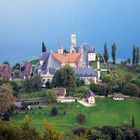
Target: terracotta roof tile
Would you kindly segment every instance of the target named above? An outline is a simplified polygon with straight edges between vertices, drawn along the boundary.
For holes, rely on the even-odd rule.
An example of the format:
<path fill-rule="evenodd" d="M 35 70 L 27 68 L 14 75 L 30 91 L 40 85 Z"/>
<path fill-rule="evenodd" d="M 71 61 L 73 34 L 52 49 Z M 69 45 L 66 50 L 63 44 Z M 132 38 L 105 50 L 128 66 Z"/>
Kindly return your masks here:
<path fill-rule="evenodd" d="M 53 57 L 59 61 L 59 62 L 64 63 L 78 63 L 78 61 L 81 55 L 80 53 L 67 53 L 65 54 L 53 53 Z"/>

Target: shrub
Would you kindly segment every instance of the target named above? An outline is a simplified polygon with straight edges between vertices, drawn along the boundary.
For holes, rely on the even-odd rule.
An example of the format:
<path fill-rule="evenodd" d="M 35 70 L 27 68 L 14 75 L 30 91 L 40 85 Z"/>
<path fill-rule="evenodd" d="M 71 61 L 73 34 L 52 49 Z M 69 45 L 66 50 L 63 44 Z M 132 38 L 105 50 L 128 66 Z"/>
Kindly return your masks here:
<path fill-rule="evenodd" d="M 123 93 L 126 95 L 135 96 L 133 97 L 138 97 L 140 93 L 140 89 L 137 85 L 130 83 L 129 83 L 125 85 L 123 89 Z"/>
<path fill-rule="evenodd" d="M 49 90 L 47 93 L 48 103 L 55 103 L 57 100 L 57 98 L 55 90 Z"/>
<path fill-rule="evenodd" d="M 57 116 L 58 114 L 58 109 L 55 107 L 54 106 L 51 110 L 51 114 L 50 112 L 51 116 Z"/>
<path fill-rule="evenodd" d="M 81 123 L 85 122 L 86 118 L 87 117 L 83 114 L 78 114 L 76 118 L 76 119 L 79 124 L 83 124 Z"/>

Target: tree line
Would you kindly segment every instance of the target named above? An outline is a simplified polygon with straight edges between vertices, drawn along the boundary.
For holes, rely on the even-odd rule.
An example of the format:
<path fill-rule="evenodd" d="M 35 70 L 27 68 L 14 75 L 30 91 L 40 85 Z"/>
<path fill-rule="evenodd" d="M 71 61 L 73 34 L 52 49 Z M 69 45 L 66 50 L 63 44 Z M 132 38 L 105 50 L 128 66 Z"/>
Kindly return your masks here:
<path fill-rule="evenodd" d="M 127 59 L 127 63 L 131 63 L 131 61 L 132 59 L 132 65 L 139 65 L 140 61 L 140 49 L 139 51 L 140 48 L 135 46 L 134 44 L 132 52 L 132 57 L 130 60 L 130 58 Z M 107 63 L 109 61 L 109 57 L 107 43 L 104 44 L 104 49 L 103 58 L 105 63 Z M 112 59 L 112 63 L 115 64 L 116 64 L 116 50 L 117 48 L 115 43 L 113 43 L 112 48 L 112 53 L 111 51 Z"/>

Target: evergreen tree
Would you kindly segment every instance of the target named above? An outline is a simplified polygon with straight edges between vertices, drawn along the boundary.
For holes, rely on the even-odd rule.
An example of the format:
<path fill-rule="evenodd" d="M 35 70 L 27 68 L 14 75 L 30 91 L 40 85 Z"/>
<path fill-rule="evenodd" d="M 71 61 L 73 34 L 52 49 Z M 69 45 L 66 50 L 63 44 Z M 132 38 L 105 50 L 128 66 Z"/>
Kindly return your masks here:
<path fill-rule="evenodd" d="M 105 42 L 104 49 L 104 59 L 105 63 L 107 63 L 109 58 L 107 46 L 107 44 Z"/>
<path fill-rule="evenodd" d="M 9 65 L 11 64 L 7 61 L 4 61 L 3 64 Z"/>
<path fill-rule="evenodd" d="M 42 43 L 42 53 L 46 52 L 46 47 L 43 41 Z"/>
<path fill-rule="evenodd" d="M 112 56 L 113 64 L 116 64 L 116 47 L 115 42 L 112 46 Z"/>
<path fill-rule="evenodd" d="M 128 65 L 129 64 L 131 63 L 131 59 L 129 57 L 127 60 Z"/>
<path fill-rule="evenodd" d="M 14 67 L 13 65 L 13 69 L 16 70 L 20 70 L 20 64 L 18 63 L 16 63 Z"/>
<path fill-rule="evenodd" d="M 135 127 L 135 119 L 133 115 L 132 118 L 132 127 Z"/>
<path fill-rule="evenodd" d="M 140 54 L 138 46 L 136 49 L 136 64 L 139 65 L 140 58 Z"/>
<path fill-rule="evenodd" d="M 58 109 L 55 107 L 54 106 L 51 110 L 51 111 L 50 115 L 53 116 L 57 116 L 58 114 Z"/>
<path fill-rule="evenodd" d="M 134 44 L 133 48 L 132 57 L 132 65 L 136 64 L 136 48 Z"/>

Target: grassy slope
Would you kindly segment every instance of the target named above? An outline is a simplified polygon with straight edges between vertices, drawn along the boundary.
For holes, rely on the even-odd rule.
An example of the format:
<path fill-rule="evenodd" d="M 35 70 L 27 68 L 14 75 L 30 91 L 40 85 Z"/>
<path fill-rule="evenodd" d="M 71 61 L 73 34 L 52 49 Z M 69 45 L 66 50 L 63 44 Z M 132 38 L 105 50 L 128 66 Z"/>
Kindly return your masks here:
<path fill-rule="evenodd" d="M 50 117 L 50 110 L 53 105 L 50 105 L 46 108 L 33 110 L 31 111 L 27 111 L 32 120 L 32 122 L 39 131 L 43 130 L 42 123 L 44 119 L 48 120 L 49 122 L 53 123 L 57 126 L 58 130 L 66 131 L 67 127 L 72 125 L 76 124 L 75 118 L 78 113 L 82 113 L 86 115 L 87 119 L 84 125 L 89 126 L 93 126 L 112 125 L 120 125 L 125 121 L 131 123 L 131 119 L 133 114 L 135 116 L 136 126 L 140 128 L 140 120 L 139 122 L 140 110 L 139 112 L 140 101 L 139 99 L 133 100 L 115 101 L 111 99 L 97 99 L 96 104 L 96 106 L 88 108 L 81 105 L 77 103 L 69 103 L 67 108 L 66 109 L 66 115 L 63 114 L 63 113 L 65 109 L 64 105 L 55 105 L 58 107 L 59 111 L 59 115 L 56 117 Z M 23 118 L 25 112 L 21 112 L 16 115 L 15 117 L 16 121 L 18 124 L 21 123 L 21 119 Z"/>
<path fill-rule="evenodd" d="M 117 72 L 121 77 L 130 76 L 134 78 L 136 77 L 137 73 L 133 72 L 129 70 L 125 67 L 124 67 L 120 64 L 115 64 L 117 65 L 112 65 L 112 67 L 116 72 L 117 70 Z"/>
<path fill-rule="evenodd" d="M 136 73 L 129 70 L 125 67 L 124 67 L 120 64 L 114 64 L 116 65 L 110 64 L 108 64 L 107 63 L 107 67 L 109 65 L 113 70 L 111 71 L 114 72 L 115 71 L 120 77 L 125 78 L 125 76 L 129 76 L 128 75 L 134 78 L 136 77 Z M 96 62 L 92 62 L 89 64 L 95 68 L 97 67 L 97 66 Z M 104 69 L 105 68 L 107 68 L 106 65 L 106 64 L 102 63 L 100 63 L 100 67 Z M 108 73 L 106 72 L 101 72 L 101 76 L 105 75 Z"/>

